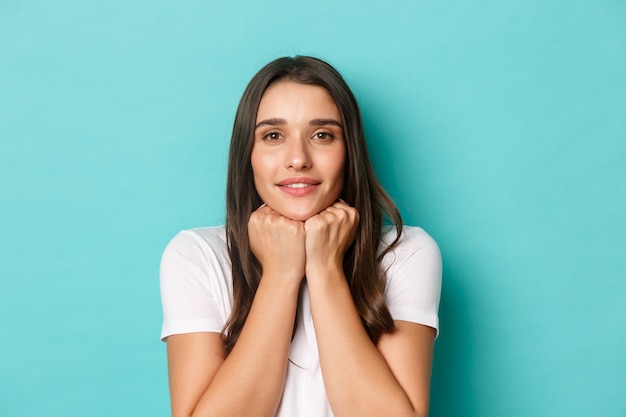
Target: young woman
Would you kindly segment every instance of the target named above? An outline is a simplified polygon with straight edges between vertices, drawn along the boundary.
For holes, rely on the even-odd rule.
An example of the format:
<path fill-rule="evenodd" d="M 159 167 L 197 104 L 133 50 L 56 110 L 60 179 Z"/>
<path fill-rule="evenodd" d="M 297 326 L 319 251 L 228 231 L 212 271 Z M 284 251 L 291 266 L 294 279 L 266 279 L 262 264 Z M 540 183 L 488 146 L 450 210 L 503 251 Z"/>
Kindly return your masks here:
<path fill-rule="evenodd" d="M 360 113 L 354 96 L 338 72 L 320 59 L 301 57 L 276 59 L 258 72 L 246 88 L 236 113 L 229 155 L 226 226 L 195 229 L 179 233 L 166 248 L 161 265 L 161 287 L 164 315 L 162 339 L 166 340 L 172 410 L 173 416 L 316 416 L 427 416 L 430 380 L 441 280 L 440 254 L 434 241 L 419 227 L 402 227 L 400 214 L 375 177 L 367 153 Z M 394 226 L 382 227 L 385 214 Z"/>

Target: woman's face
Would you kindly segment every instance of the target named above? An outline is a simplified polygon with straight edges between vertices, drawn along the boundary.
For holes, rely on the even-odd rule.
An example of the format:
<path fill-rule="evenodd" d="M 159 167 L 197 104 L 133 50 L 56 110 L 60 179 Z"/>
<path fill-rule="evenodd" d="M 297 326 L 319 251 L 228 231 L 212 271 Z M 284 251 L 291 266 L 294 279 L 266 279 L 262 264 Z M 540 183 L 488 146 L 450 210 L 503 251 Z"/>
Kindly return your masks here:
<path fill-rule="evenodd" d="M 346 150 L 340 113 L 334 101 L 326 89 L 322 87 L 303 84 L 292 81 L 280 81 L 266 90 L 260 102 L 257 115 L 251 161 L 256 189 L 263 202 L 280 214 L 294 220 L 303 221 L 318 213 L 331 205 L 339 198 L 343 185 L 343 175 L 346 156 Z"/>

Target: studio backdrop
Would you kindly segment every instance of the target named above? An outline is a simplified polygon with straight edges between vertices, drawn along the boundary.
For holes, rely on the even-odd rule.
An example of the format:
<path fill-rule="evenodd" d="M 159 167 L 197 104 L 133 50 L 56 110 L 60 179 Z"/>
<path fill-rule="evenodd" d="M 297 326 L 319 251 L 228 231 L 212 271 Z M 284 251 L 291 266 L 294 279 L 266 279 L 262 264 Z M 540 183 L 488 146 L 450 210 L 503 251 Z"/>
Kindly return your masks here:
<path fill-rule="evenodd" d="M 413 1 L 155 1 L 1 0 L 0 9 L 0 416 L 169 416 L 165 345 L 159 341 L 161 314 L 158 281 L 160 256 L 167 242 L 182 228 L 223 224 L 227 151 L 235 109 L 247 82 L 262 65 L 279 56 L 302 54 L 320 56 L 338 68 L 352 87 L 362 108 L 369 149 L 379 178 L 399 206 L 406 224 L 423 226 L 440 244 L 444 265 L 440 336 L 436 342 L 430 413 L 432 417 L 626 416 L 626 190 L 626 2 L 617 0 L 491 1 L 487 0 Z"/>

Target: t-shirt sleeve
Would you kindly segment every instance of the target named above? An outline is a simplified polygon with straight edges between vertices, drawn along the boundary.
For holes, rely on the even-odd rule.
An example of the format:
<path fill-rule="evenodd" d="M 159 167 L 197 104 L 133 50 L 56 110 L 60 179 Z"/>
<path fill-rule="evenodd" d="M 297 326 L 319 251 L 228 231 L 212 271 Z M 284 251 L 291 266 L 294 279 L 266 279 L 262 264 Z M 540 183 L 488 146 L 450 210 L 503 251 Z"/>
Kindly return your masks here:
<path fill-rule="evenodd" d="M 224 277 L 231 271 L 225 270 L 224 262 L 220 262 L 220 248 L 215 248 L 200 235 L 191 230 L 179 232 L 170 242 L 163 253 L 160 268 L 160 284 L 163 313 L 163 321 L 161 339 L 165 340 L 169 335 L 199 332 L 221 332 L 227 319 L 225 311 L 230 298 Z"/>
<path fill-rule="evenodd" d="M 405 227 L 399 245 L 391 252 L 386 255 L 389 259 L 387 274 L 386 298 L 389 310 L 394 320 L 409 321 L 435 328 L 439 334 L 439 325 L 438 310 L 441 292 L 442 270 L 441 254 L 436 243 L 423 229 L 415 227 Z"/>

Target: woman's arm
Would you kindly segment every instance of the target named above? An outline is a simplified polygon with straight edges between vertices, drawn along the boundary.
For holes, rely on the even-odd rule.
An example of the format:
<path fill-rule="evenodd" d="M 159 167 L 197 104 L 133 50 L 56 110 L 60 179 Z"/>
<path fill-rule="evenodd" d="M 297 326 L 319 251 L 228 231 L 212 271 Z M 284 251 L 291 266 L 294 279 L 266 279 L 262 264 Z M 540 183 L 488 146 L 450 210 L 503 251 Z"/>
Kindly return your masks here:
<path fill-rule="evenodd" d="M 342 203 L 337 203 L 305 223 L 307 260 L 306 273 L 323 377 L 330 404 L 336 416 L 427 416 L 435 329 L 413 323 L 396 321 L 396 330 L 381 337 L 378 347 L 372 343 L 362 323 L 353 301 L 342 266 L 343 253 L 351 241 L 359 217 L 356 210 Z"/>
<path fill-rule="evenodd" d="M 202 416 L 274 416 L 283 390 L 288 355 L 296 308 L 298 289 L 295 285 L 289 288 L 276 280 L 263 276 L 252 307 L 236 345 L 225 360 L 221 335 L 214 333 L 199 333 L 170 336 L 167 341 L 169 378 L 173 417 Z"/>
<path fill-rule="evenodd" d="M 302 223 L 274 215 L 268 207 L 257 210 L 251 217 L 249 225 L 251 247 L 263 267 L 263 274 L 250 311 L 238 340 L 230 354 L 225 357 L 221 335 L 214 333 L 196 333 L 170 336 L 167 341 L 169 377 L 173 417 L 202 416 L 274 416 L 280 400 L 284 384 L 300 282 L 304 273 L 304 231 Z M 283 257 L 277 257 L 275 253 L 282 253 Z"/>
<path fill-rule="evenodd" d="M 323 377 L 328 397 L 335 416 L 416 416 L 425 417 L 428 413 L 430 378 L 435 332 L 432 328 L 413 323 L 396 321 L 396 331 L 382 336 L 377 349 L 370 339 L 362 324 L 343 273 L 327 273 L 323 280 L 309 280 L 309 291 Z"/>

